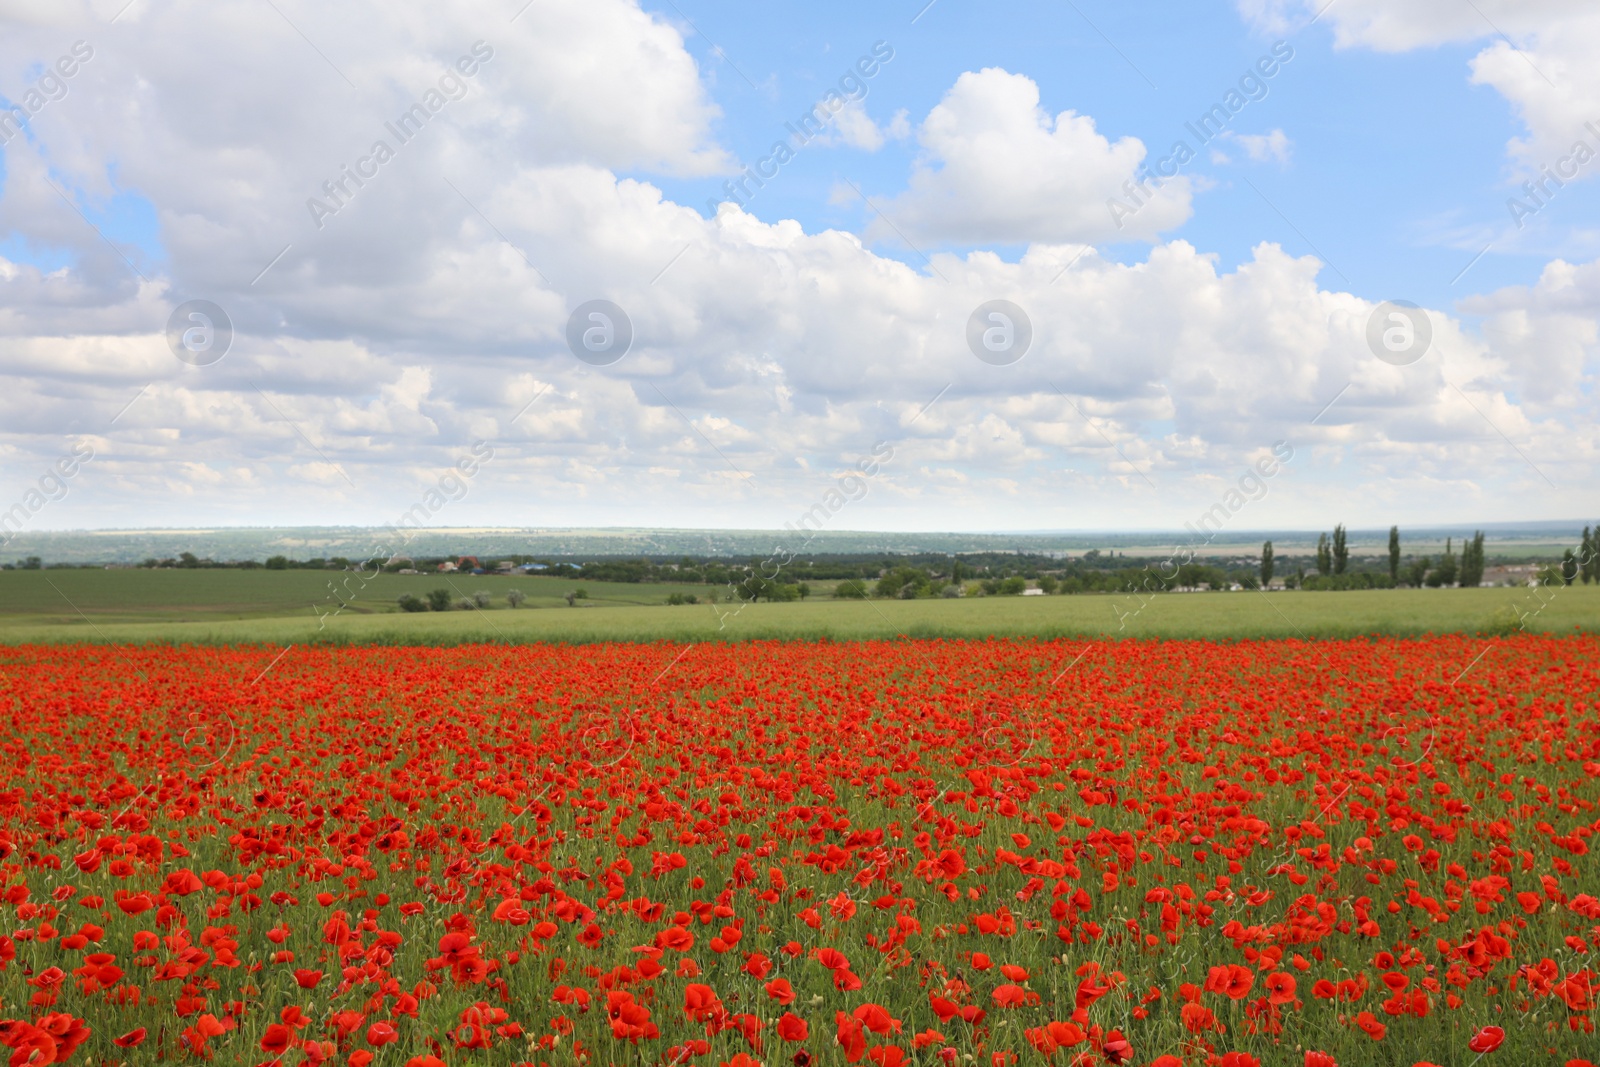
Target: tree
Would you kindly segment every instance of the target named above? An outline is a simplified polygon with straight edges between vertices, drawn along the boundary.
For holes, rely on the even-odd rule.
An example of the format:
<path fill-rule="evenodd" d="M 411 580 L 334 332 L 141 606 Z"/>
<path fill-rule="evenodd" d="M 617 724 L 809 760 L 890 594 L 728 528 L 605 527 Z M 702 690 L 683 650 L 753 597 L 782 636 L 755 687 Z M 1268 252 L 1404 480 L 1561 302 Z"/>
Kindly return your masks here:
<path fill-rule="evenodd" d="M 1399 571 L 1401 558 L 1400 539 L 1398 525 L 1390 527 L 1388 548 L 1389 556 L 1389 570 L 1391 581 L 1398 586 L 1400 579 Z"/>
<path fill-rule="evenodd" d="M 1481 585 L 1485 566 L 1484 532 L 1478 530 L 1472 539 L 1464 544 L 1460 568 L 1459 585 L 1464 588 L 1472 588 Z"/>
<path fill-rule="evenodd" d="M 1595 542 L 1591 537 L 1591 528 L 1586 525 L 1583 530 L 1579 560 L 1580 568 L 1580 577 L 1583 584 L 1589 584 L 1596 576 L 1596 558 L 1597 548 Z"/>
<path fill-rule="evenodd" d="M 1272 542 L 1269 540 L 1264 542 L 1262 553 L 1260 569 L 1260 581 L 1263 588 L 1269 587 L 1274 573 L 1274 552 Z"/>
<path fill-rule="evenodd" d="M 289 561 L 286 556 L 279 555 L 267 558 L 264 564 L 265 568 L 271 570 L 287 570 L 289 566 Z"/>
<path fill-rule="evenodd" d="M 1456 584 L 1459 571 L 1458 561 L 1453 551 L 1452 538 L 1448 538 L 1444 555 L 1441 559 L 1435 575 L 1438 583 L 1429 583 L 1449 587 Z"/>
<path fill-rule="evenodd" d="M 449 589 L 440 588 L 430 591 L 426 596 L 428 606 L 432 611 L 440 612 L 449 610 L 451 605 L 451 593 Z"/>
<path fill-rule="evenodd" d="M 1319 573 L 1324 576 L 1328 575 L 1332 568 L 1332 557 L 1331 546 L 1327 534 L 1320 533 L 1316 550 L 1316 566 Z"/>
<path fill-rule="evenodd" d="M 522 590 L 514 588 L 508 591 L 506 597 L 511 609 L 519 608 L 526 599 L 526 595 Z"/>
<path fill-rule="evenodd" d="M 1331 549 L 1334 574 L 1344 574 L 1348 561 L 1348 552 L 1346 530 L 1342 524 L 1337 524 L 1334 529 Z"/>
<path fill-rule="evenodd" d="M 1579 567 L 1577 559 L 1572 549 L 1567 547 L 1562 557 L 1560 573 L 1561 579 L 1566 585 L 1571 586 L 1578 575 Z"/>
<path fill-rule="evenodd" d="M 565 598 L 569 605 L 569 607 L 575 607 L 577 595 L 575 592 L 570 591 L 565 594 Z"/>
<path fill-rule="evenodd" d="M 1405 574 L 1406 584 L 1419 588 L 1423 586 L 1428 577 L 1431 564 L 1431 558 L 1424 556 L 1413 559 L 1407 568 Z"/>
<path fill-rule="evenodd" d="M 472 595 L 472 601 L 475 606 L 480 609 L 488 607 L 492 600 L 492 593 L 488 591 L 479 590 Z"/>
<path fill-rule="evenodd" d="M 1058 580 L 1052 575 L 1047 574 L 1041 577 L 1038 581 L 1038 586 L 1042 592 L 1048 595 L 1055 594 L 1059 586 Z"/>
<path fill-rule="evenodd" d="M 398 599 L 398 604 L 401 610 L 410 613 L 429 611 L 429 605 L 415 595 L 407 593 L 401 595 Z"/>

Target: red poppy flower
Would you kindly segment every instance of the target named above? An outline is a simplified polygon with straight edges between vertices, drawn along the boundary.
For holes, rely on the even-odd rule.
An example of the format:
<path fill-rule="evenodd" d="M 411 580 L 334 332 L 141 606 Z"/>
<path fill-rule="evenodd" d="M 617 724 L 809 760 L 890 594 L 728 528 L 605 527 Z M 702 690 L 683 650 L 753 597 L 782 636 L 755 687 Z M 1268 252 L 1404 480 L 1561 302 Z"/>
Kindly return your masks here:
<path fill-rule="evenodd" d="M 1490 1025 L 1480 1028 L 1468 1042 L 1468 1048 L 1473 1052 L 1481 1054 L 1491 1053 L 1499 1048 L 1505 1040 L 1505 1032 L 1502 1027 Z"/>
<path fill-rule="evenodd" d="M 147 1028 L 140 1027 L 112 1040 L 117 1047 L 125 1048 L 136 1047 L 144 1041 L 147 1035 Z"/>
<path fill-rule="evenodd" d="M 806 1041 L 809 1035 L 809 1030 L 805 1020 L 787 1011 L 777 1022 L 776 1027 L 779 1037 L 786 1042 L 799 1043 Z"/>

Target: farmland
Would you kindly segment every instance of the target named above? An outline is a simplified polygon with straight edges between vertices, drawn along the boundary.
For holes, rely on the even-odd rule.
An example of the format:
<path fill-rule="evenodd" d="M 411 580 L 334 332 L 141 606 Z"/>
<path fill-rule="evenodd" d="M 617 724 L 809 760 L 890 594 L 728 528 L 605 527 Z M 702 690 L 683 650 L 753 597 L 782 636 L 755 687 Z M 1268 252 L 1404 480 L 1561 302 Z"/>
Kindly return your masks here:
<path fill-rule="evenodd" d="M 1562 1064 L 1592 1052 L 1600 880 L 1588 855 L 1600 812 L 1599 639 L 1524 635 L 1339 641 L 1123 642 L 1004 640 L 415 648 L 24 646 L 0 650 L 10 729 L 0 753 L 0 897 L 10 919 L 0 945 L 0 1033 L 18 1063 L 186 1061 L 383 1064 L 1098 1064 Z"/>
<path fill-rule="evenodd" d="M 1348 637 L 1363 634 L 1565 632 L 1594 628 L 1600 617 L 1600 585 L 1579 585 L 1529 589 L 1403 589 L 1333 592 L 1146 594 L 860 601 L 834 600 L 822 589 L 805 603 L 729 602 L 727 586 L 579 581 L 535 576 L 381 575 L 339 595 L 338 573 L 303 571 L 61 569 L 0 572 L 0 643 L 87 641 L 247 643 L 333 642 L 405 644 L 584 642 L 616 640 L 867 639 L 896 637 L 1063 636 L 1152 638 Z M 414 614 L 398 613 L 395 600 L 402 594 L 421 596 L 440 587 L 463 599 L 480 590 L 492 593 L 488 608 Z M 673 593 L 695 596 L 701 603 L 665 606 Z M 514 611 L 505 597 L 515 588 L 528 598 Z M 588 596 L 570 607 L 565 594 L 582 589 Z"/>

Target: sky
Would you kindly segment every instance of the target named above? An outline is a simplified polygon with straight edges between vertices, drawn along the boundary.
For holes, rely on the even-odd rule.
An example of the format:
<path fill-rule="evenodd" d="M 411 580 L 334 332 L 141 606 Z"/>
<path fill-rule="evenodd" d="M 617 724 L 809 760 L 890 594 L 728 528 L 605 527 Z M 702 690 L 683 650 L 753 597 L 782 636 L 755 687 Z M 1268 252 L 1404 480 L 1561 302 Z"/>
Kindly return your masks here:
<path fill-rule="evenodd" d="M 1233 3 L 728 3 L 709 0 L 465 0 L 455 3 L 277 0 L 0 0 L 0 544 L 21 529 L 298 525 L 619 526 L 921 530 L 1172 530 L 1220 508 L 1238 529 L 1581 519 L 1600 514 L 1596 347 L 1600 329 L 1600 10 L 1581 0 L 1240 0 Z"/>

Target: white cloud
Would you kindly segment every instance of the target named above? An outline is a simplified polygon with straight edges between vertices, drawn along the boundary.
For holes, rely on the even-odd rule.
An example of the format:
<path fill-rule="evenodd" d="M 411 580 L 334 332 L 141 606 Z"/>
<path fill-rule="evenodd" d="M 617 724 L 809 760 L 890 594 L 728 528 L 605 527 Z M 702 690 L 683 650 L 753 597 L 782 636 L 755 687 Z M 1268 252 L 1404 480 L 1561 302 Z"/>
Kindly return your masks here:
<path fill-rule="evenodd" d="M 1584 139 L 1592 150 L 1600 150 L 1600 137 L 1585 125 L 1600 120 L 1600 68 L 1592 61 L 1600 46 L 1600 10 L 1589 0 L 1476 0 L 1471 4 L 1454 0 L 1342 0 L 1327 7 L 1322 19 L 1333 26 L 1337 48 L 1363 47 L 1382 52 L 1402 52 L 1452 43 L 1486 42 L 1469 64 L 1471 83 L 1495 88 L 1512 106 L 1528 132 L 1506 146 L 1519 182 L 1570 155 L 1575 140 Z M 1259 25 L 1280 32 L 1292 25 L 1303 25 L 1327 0 L 1237 0 L 1241 12 Z M 1600 168 L 1589 167 L 1573 175 L 1582 181 Z"/>
<path fill-rule="evenodd" d="M 871 118 L 863 100 L 852 99 L 829 118 L 829 130 L 821 137 L 821 143 L 835 145 L 841 144 L 874 153 L 890 139 L 902 139 L 910 134 L 905 109 L 898 110 L 889 123 L 881 126 Z"/>
<path fill-rule="evenodd" d="M 1223 136 L 1242 146 L 1251 160 L 1258 163 L 1273 162 L 1285 167 L 1289 163 L 1292 152 L 1292 142 L 1281 129 L 1274 129 L 1266 134 L 1240 134 L 1225 130 Z"/>
<path fill-rule="evenodd" d="M 1086 115 L 1044 113 L 1032 81 L 999 70 L 964 75 L 917 129 L 924 157 L 889 215 L 918 234 L 1029 245 L 1016 263 L 988 251 L 935 255 L 935 273 L 875 253 L 855 234 L 760 220 L 728 204 L 711 220 L 621 169 L 701 172 L 719 165 L 710 105 L 676 31 L 615 0 L 529 8 L 470 86 L 319 232 L 303 203 L 505 12 L 372 5 L 353 13 L 285 3 L 286 11 L 360 88 L 353 90 L 267 7 L 137 5 L 7 158 L 0 228 L 75 257 L 62 271 L 13 262 L 0 271 L 0 493 L 10 498 L 81 434 L 97 454 L 49 516 L 52 525 L 103 525 L 108 513 L 153 523 L 389 521 L 480 435 L 496 450 L 450 522 L 779 526 L 881 439 L 897 452 L 848 521 L 856 526 L 1057 526 L 1183 522 L 1273 440 L 1293 440 L 1306 461 L 1276 485 L 1257 522 L 1304 522 L 1338 503 L 1348 521 L 1450 507 L 1487 486 L 1505 510 L 1548 515 L 1582 492 L 1534 496 L 1524 467 L 1479 411 L 1568 487 L 1593 484 L 1596 268 L 1553 265 L 1537 287 L 1482 296 L 1487 342 L 1435 311 L 1437 352 L 1408 369 L 1378 363 L 1363 342 L 1370 303 L 1318 285 L 1318 264 L 1265 243 L 1234 270 L 1180 240 L 1155 244 L 1141 261 L 1114 263 L 1085 244 L 1116 233 L 1105 207 L 1145 157 L 1138 140 L 1108 141 Z M 148 200 L 162 248 L 134 273 L 46 183 L 56 176 L 91 209 L 114 189 Z M 174 305 L 195 296 L 222 303 L 237 327 L 232 351 L 214 367 L 185 366 L 169 353 L 161 330 Z M 624 306 L 635 328 L 634 348 L 614 368 L 583 365 L 565 349 L 566 318 L 579 303 L 602 296 Z M 1024 306 L 1034 325 L 1033 349 L 1010 368 L 981 364 L 966 347 L 966 320 L 980 303 L 1003 297 Z M 0 69 L 14 71 L 79 39 L 70 8 L 40 7 L 0 35 Z M 1188 217 L 1191 187 L 1179 179 L 1133 220 L 1147 237 Z M 251 281 L 287 243 L 292 250 L 258 282 Z"/>
<path fill-rule="evenodd" d="M 1124 184 L 1134 181 L 1147 150 L 1137 138 L 1125 137 L 1113 143 L 1097 131 L 1094 119 L 1068 110 L 1053 117 L 1039 106 L 1039 88 L 1031 78 L 996 68 L 962 74 L 917 130 L 922 152 L 905 192 L 881 205 L 894 227 L 879 222 L 870 232 L 879 237 L 892 237 L 896 227 L 912 238 L 966 243 L 1148 239 L 1187 220 L 1191 211 L 1189 181 L 1181 177 L 1167 181 L 1149 202 L 1120 228 L 1106 201 L 1127 196 Z"/>

